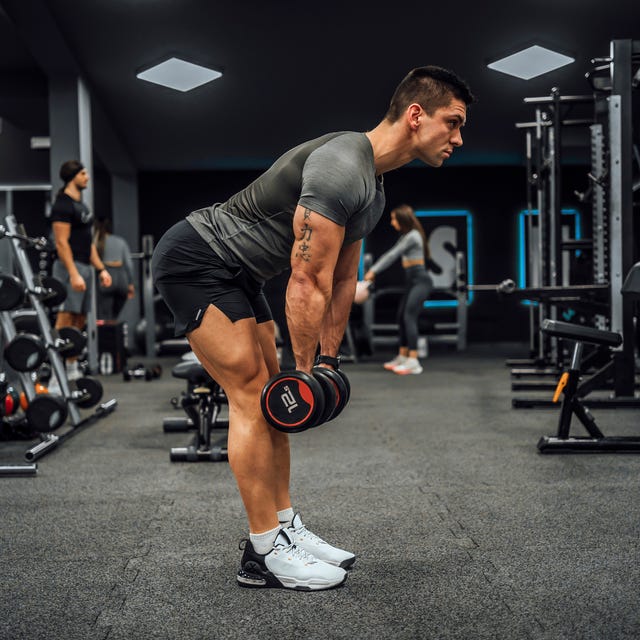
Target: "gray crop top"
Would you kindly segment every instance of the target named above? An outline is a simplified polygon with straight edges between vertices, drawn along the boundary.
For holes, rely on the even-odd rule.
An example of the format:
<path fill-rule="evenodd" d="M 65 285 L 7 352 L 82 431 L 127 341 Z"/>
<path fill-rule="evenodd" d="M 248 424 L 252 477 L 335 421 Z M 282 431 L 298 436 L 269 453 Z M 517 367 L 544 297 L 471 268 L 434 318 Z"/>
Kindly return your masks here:
<path fill-rule="evenodd" d="M 375 273 L 379 273 L 389 267 L 400 257 L 407 260 L 413 260 L 424 259 L 424 255 L 423 238 L 418 230 L 413 229 L 400 237 L 393 247 L 383 254 L 369 269 Z"/>
<path fill-rule="evenodd" d="M 290 267 L 291 249 L 294 243 L 293 216 L 298 203 L 345 227 L 344 244 L 350 244 L 366 236 L 375 226 L 383 213 L 385 201 L 382 180 L 376 177 L 372 145 L 365 134 L 356 132 L 336 132 L 304 143 L 285 153 L 264 173 L 248 186 L 225 202 L 192 212 L 187 219 L 213 250 L 227 265 L 242 267 L 258 282 L 265 281 Z"/>
<path fill-rule="evenodd" d="M 122 266 L 126 275 L 128 284 L 134 283 L 134 276 L 132 260 L 129 248 L 124 238 L 109 233 L 105 239 L 103 255 L 101 257 L 104 262 L 123 262 Z"/>

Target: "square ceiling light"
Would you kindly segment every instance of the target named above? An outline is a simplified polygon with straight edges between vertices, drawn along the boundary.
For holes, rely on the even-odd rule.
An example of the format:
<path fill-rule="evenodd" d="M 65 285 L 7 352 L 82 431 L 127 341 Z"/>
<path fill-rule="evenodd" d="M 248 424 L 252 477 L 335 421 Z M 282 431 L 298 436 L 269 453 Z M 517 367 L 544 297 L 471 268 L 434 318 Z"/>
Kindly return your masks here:
<path fill-rule="evenodd" d="M 575 61 L 575 59 L 538 45 L 533 45 L 521 51 L 486 65 L 491 69 L 523 79 L 528 80 L 564 66 Z"/>
<path fill-rule="evenodd" d="M 173 57 L 159 64 L 149 68 L 137 74 L 137 78 L 184 92 L 189 91 L 195 88 L 218 78 L 222 75 L 220 72 L 174 57 Z"/>

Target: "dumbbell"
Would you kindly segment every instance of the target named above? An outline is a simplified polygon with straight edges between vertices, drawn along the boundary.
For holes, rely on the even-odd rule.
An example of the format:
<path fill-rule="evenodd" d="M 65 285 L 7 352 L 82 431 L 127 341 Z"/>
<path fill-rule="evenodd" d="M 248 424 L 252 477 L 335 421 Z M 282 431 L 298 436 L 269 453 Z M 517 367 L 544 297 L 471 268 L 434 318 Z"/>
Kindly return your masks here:
<path fill-rule="evenodd" d="M 29 424 L 34 431 L 46 433 L 55 430 L 63 424 L 68 414 L 67 401 L 72 402 L 82 408 L 91 408 L 101 400 L 103 393 L 103 387 L 99 380 L 88 376 L 75 380 L 76 388 L 66 400 L 60 395 L 43 394 L 37 395 L 29 404 L 25 413 Z"/>
<path fill-rule="evenodd" d="M 62 304 L 67 299 L 67 290 L 65 284 L 53 276 L 44 276 L 40 278 L 40 284 L 36 284 L 33 289 L 27 289 L 27 293 L 35 294 L 45 306 L 53 308 Z"/>
<path fill-rule="evenodd" d="M 128 368 L 123 371 L 123 381 L 129 381 L 133 379 L 143 378 L 148 381 L 161 377 L 162 371 L 161 364 L 157 363 L 147 367 L 142 364 L 138 364 L 133 368 Z"/>
<path fill-rule="evenodd" d="M 155 379 L 160 378 L 162 374 L 162 367 L 160 363 L 156 363 L 146 367 L 145 378 L 148 381 Z"/>
<path fill-rule="evenodd" d="M 300 371 L 281 372 L 269 380 L 264 387 L 261 396 L 261 407 L 266 420 L 276 429 L 286 433 L 297 433 L 319 425 L 336 417 L 348 402 L 349 390 L 348 382 L 344 374 L 320 367 L 314 367 L 313 375 Z"/>
<path fill-rule="evenodd" d="M 69 400 L 82 408 L 89 408 L 95 406 L 101 399 L 103 395 L 103 386 L 99 380 L 90 376 L 84 376 L 74 381 L 76 389 L 72 391 Z"/>
<path fill-rule="evenodd" d="M 40 366 L 45 360 L 47 356 L 47 349 L 39 336 L 28 333 L 19 333 L 4 347 L 4 356 L 9 365 L 16 371 L 32 371 Z M 63 357 L 68 357 L 80 355 L 86 346 L 87 338 L 75 327 L 64 327 L 57 331 L 58 337 L 54 338 L 53 346 Z"/>
<path fill-rule="evenodd" d="M 68 409 L 65 401 L 60 395 L 42 394 L 36 396 L 29 404 L 25 412 L 27 423 L 34 433 L 47 433 L 53 431 L 61 426 L 66 421 L 68 414 Z"/>
<path fill-rule="evenodd" d="M 24 302 L 26 293 L 31 293 L 41 300 L 46 305 L 52 307 L 60 305 L 66 298 L 67 294 L 65 285 L 62 282 L 51 276 L 45 276 L 40 279 L 40 284 L 35 284 L 34 289 L 27 289 L 19 278 L 11 274 L 0 274 L 0 310 L 11 310 L 21 306 Z"/>

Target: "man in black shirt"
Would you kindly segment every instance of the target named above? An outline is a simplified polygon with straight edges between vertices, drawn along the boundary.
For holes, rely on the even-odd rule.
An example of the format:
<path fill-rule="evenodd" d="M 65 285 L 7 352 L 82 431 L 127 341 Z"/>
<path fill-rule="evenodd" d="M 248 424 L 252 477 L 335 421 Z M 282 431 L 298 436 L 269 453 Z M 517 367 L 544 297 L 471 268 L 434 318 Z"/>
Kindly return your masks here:
<path fill-rule="evenodd" d="M 56 329 L 69 326 L 83 329 L 90 306 L 93 278 L 92 265 L 99 272 L 100 284 L 105 287 L 111 286 L 111 277 L 101 260 L 92 239 L 93 215 L 87 205 L 82 202 L 82 191 L 88 186 L 89 174 L 80 162 L 72 160 L 63 163 L 60 169 L 60 177 L 65 184 L 58 192 L 51 211 L 52 228 L 58 257 L 53 266 L 53 276 L 64 282 L 67 288 L 67 298 L 59 310 L 55 325 Z M 74 358 L 68 358 L 67 363 L 67 373 L 70 380 L 82 377 Z"/>

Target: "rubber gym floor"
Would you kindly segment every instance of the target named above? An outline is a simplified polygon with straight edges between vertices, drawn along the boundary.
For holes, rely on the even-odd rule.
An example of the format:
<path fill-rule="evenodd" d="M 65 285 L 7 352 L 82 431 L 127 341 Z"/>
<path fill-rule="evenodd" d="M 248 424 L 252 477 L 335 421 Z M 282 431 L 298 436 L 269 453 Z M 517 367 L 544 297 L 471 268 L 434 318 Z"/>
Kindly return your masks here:
<path fill-rule="evenodd" d="M 162 417 L 178 415 L 168 401 L 183 390 L 183 381 L 172 378 L 169 370 L 179 358 L 164 358 L 161 380 L 124 382 L 120 376 L 103 377 L 106 399 L 117 397 L 119 408 L 39 460 L 37 477 L 0 478 L 0 564 L 1 568 L 0 639 L 255 639 L 304 640 L 333 638 L 414 639 L 618 639 L 639 637 L 640 454 L 540 455 L 536 448 L 537 439 L 555 432 L 558 411 L 511 409 L 510 376 L 504 358 L 524 356 L 521 346 L 471 346 L 467 352 L 433 351 L 421 376 L 400 377 L 382 370 L 384 355 L 344 367 L 352 382 L 352 400 L 339 419 L 320 428 L 292 436 L 294 502 L 311 530 L 359 555 L 344 587 L 318 593 L 240 589 L 235 583 L 240 541 L 246 534 L 242 507 L 227 463 L 170 463 L 169 448 L 186 444 L 189 434 L 163 434 Z M 606 435 L 629 435 L 638 430 L 638 410 L 593 410 Z M 21 463 L 29 442 L 0 443 L 0 463 Z"/>

